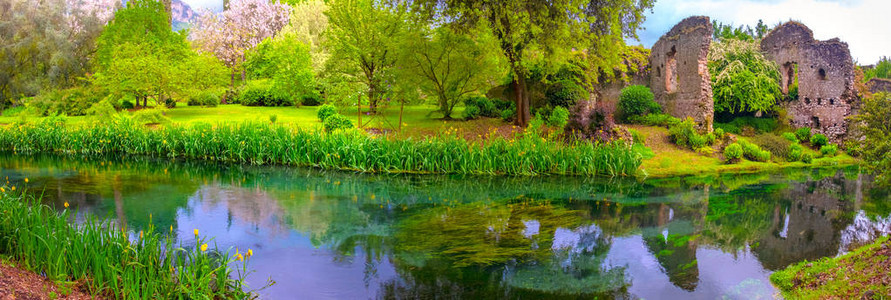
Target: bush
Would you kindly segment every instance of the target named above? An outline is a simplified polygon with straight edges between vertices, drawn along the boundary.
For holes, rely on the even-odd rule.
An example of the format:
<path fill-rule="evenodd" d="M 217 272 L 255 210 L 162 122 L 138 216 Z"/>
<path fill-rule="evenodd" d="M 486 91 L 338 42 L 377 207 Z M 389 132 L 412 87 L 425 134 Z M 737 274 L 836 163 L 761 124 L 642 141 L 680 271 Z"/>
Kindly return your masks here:
<path fill-rule="evenodd" d="M 189 106 L 193 106 L 216 107 L 220 102 L 220 96 L 216 93 L 212 91 L 203 91 L 203 92 L 190 96 L 187 103 Z"/>
<path fill-rule="evenodd" d="M 795 135 L 798 140 L 802 142 L 805 142 L 810 141 L 811 135 L 811 129 L 806 127 L 804 127 L 796 130 Z"/>
<path fill-rule="evenodd" d="M 743 150 L 741 145 L 735 143 L 728 146 L 724 149 L 724 157 L 727 162 L 734 162 L 738 161 L 742 158 L 743 154 Z"/>
<path fill-rule="evenodd" d="M 821 134 L 815 134 L 810 138 L 810 142 L 813 147 L 818 148 L 827 145 L 828 141 L 827 137 L 825 135 Z"/>
<path fill-rule="evenodd" d="M 727 123 L 721 123 L 717 122 L 714 124 L 715 128 L 721 128 L 726 132 L 737 134 L 742 134 L 745 127 L 751 127 L 756 134 L 766 133 L 774 131 L 779 126 L 779 122 L 773 118 L 740 117 L 737 117 Z"/>
<path fill-rule="evenodd" d="M 164 123 L 169 120 L 169 119 L 164 116 L 162 110 L 158 109 L 144 109 L 134 112 L 133 116 L 133 120 L 141 124 L 159 124 Z"/>
<path fill-rule="evenodd" d="M 264 80 L 257 80 L 255 81 L 249 81 L 239 96 L 238 101 L 241 105 L 248 106 L 265 106 L 269 107 L 282 106 L 290 106 L 294 105 L 292 97 L 286 93 L 279 91 L 273 89 L 271 84 Z"/>
<path fill-rule="evenodd" d="M 618 109 L 625 121 L 634 116 L 641 116 L 653 113 L 661 113 L 661 106 L 654 101 L 654 96 L 648 87 L 640 85 L 633 85 L 622 89 L 619 99 Z"/>
<path fill-rule="evenodd" d="M 117 112 L 113 106 L 107 100 L 103 100 L 91 106 L 87 111 L 87 114 L 95 119 L 99 121 L 106 121 L 111 119 Z"/>
<path fill-rule="evenodd" d="M 513 119 L 516 115 L 516 112 L 514 108 L 510 108 L 510 109 L 503 110 L 501 113 L 501 117 L 505 122 L 509 122 L 513 120 Z"/>
<path fill-rule="evenodd" d="M 775 157 L 780 158 L 784 158 L 788 157 L 791 149 L 792 142 L 782 137 L 772 134 L 762 134 L 754 137 L 750 140 L 759 146 L 763 149 L 768 151 Z"/>
<path fill-rule="evenodd" d="M 765 162 L 769 161 L 771 156 L 771 152 L 762 149 L 758 146 L 752 143 L 747 142 L 742 140 L 737 142 L 742 146 L 743 152 L 744 157 L 752 161 Z"/>
<path fill-rule="evenodd" d="M 568 79 L 563 79 L 558 81 L 547 89 L 545 96 L 547 102 L 550 107 L 561 107 L 568 108 L 574 106 L 578 100 L 585 99 L 587 96 L 587 91 L 576 83 L 574 80 Z"/>
<path fill-rule="evenodd" d="M 177 102 L 172 98 L 167 98 L 166 100 L 165 98 L 164 104 L 166 108 L 175 108 L 177 104 Z"/>
<path fill-rule="evenodd" d="M 726 134 L 724 130 L 720 128 L 716 128 L 713 133 L 714 133 L 715 138 L 718 140 L 723 140 L 726 136 Z"/>
<path fill-rule="evenodd" d="M 813 156 L 809 153 L 804 153 L 801 158 L 801 161 L 807 164 L 811 164 L 813 160 Z"/>
<path fill-rule="evenodd" d="M 793 162 L 801 160 L 804 152 L 804 147 L 797 143 L 793 143 L 790 147 L 789 153 L 787 157 L 788 161 Z"/>
<path fill-rule="evenodd" d="M 324 122 L 327 118 L 333 115 L 337 114 L 336 107 L 333 105 L 329 104 L 325 104 L 325 105 L 320 106 L 317 111 L 317 116 L 320 122 Z"/>
<path fill-rule="evenodd" d="M 549 117 L 548 120 L 549 125 L 556 127 L 563 128 L 567 124 L 569 117 L 569 110 L 563 107 L 559 106 L 554 108 Z"/>
<path fill-rule="evenodd" d="M 782 134 L 782 136 L 783 138 L 793 143 L 797 143 L 800 142 L 794 133 L 790 132 L 786 132 Z"/>
<path fill-rule="evenodd" d="M 317 106 L 321 105 L 322 101 L 321 96 L 317 93 L 309 93 L 305 95 L 304 95 L 301 100 L 301 104 L 305 106 Z"/>
<path fill-rule="evenodd" d="M 133 109 L 135 108 L 135 104 L 134 104 L 136 100 L 131 96 L 125 96 L 121 101 L 121 108 L 124 109 Z"/>
<path fill-rule="evenodd" d="M 657 126 L 670 127 L 681 123 L 681 120 L 677 118 L 670 115 L 664 114 L 648 114 L 641 116 L 632 116 L 628 119 L 631 123 L 644 125 L 651 126 Z"/>
<path fill-rule="evenodd" d="M 475 119 L 479 117 L 481 113 L 480 108 L 474 105 L 466 106 L 466 107 L 464 111 L 464 119 L 469 120 Z"/>
<path fill-rule="evenodd" d="M 272 124 L 276 123 L 277 119 L 277 115 L 275 114 L 270 114 L 269 116 L 269 120 Z"/>
<path fill-rule="evenodd" d="M 838 147 L 835 145 L 825 145 L 820 148 L 820 150 L 821 154 L 825 157 L 829 157 L 834 156 L 836 155 L 838 151 Z"/>
<path fill-rule="evenodd" d="M 669 138 L 677 145 L 695 150 L 709 145 L 708 137 L 699 134 L 695 127 L 696 125 L 692 118 L 687 118 L 686 120 L 676 125 L 669 128 Z"/>
<path fill-rule="evenodd" d="M 326 118 L 324 122 L 324 128 L 326 132 L 333 132 L 337 130 L 354 128 L 352 122 L 346 117 L 337 113 Z"/>

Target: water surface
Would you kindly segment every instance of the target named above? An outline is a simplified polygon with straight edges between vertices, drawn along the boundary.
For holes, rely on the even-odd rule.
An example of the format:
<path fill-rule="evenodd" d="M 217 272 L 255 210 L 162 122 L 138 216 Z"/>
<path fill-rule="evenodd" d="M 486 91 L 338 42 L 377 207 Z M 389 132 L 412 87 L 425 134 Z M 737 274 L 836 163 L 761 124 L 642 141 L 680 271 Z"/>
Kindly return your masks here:
<path fill-rule="evenodd" d="M 262 288 L 271 279 L 275 284 L 258 292 L 265 299 L 469 298 L 539 299 L 544 298 L 748 299 L 773 298 L 777 293 L 767 279 L 772 272 L 796 262 L 837 255 L 891 231 L 891 205 L 888 193 L 871 187 L 871 179 L 854 169 L 789 170 L 778 173 L 649 180 L 551 177 L 521 178 L 446 176 L 367 175 L 278 167 L 236 166 L 139 158 L 113 159 L 2 155 L 0 159 L 0 175 L 20 186 L 27 177 L 30 191 L 43 193 L 45 202 L 58 208 L 66 201 L 83 214 L 109 216 L 136 232 L 152 222 L 159 228 L 171 227 L 184 243 L 193 243 L 192 230 L 197 228 L 223 248 L 254 249 L 249 285 Z"/>

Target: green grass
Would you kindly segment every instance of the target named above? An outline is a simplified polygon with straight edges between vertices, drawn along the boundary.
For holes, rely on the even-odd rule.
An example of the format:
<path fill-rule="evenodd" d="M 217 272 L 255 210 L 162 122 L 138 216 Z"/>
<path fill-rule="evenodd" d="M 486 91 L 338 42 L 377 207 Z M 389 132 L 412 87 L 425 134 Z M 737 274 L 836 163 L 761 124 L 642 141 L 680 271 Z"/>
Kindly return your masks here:
<path fill-rule="evenodd" d="M 454 129 L 441 135 L 419 139 L 388 138 L 354 130 L 325 133 L 292 125 L 261 123 L 171 125 L 148 129 L 127 117 L 118 117 L 107 125 L 81 126 L 66 126 L 56 119 L 47 119 L 42 123 L 0 128 L 0 150 L 22 153 L 145 155 L 160 157 L 197 159 L 252 164 L 276 164 L 377 173 L 428 173 L 506 175 L 530 175 L 551 174 L 592 176 L 597 175 L 618 176 L 635 174 L 641 161 L 641 155 L 623 143 L 594 144 L 583 142 L 566 143 L 542 137 L 533 130 L 507 139 L 497 136 L 476 141 L 469 141 L 457 136 Z"/>
<path fill-rule="evenodd" d="M 885 284 L 891 277 L 888 272 L 891 265 L 891 261 L 888 257 L 891 253 L 889 237 L 885 236 L 872 243 L 840 257 L 829 257 L 811 262 L 802 262 L 788 267 L 771 275 L 770 279 L 781 291 L 784 297 L 790 299 L 850 299 L 871 298 L 864 296 L 871 291 L 875 300 L 891 295 L 891 285 Z"/>
<path fill-rule="evenodd" d="M 159 233 L 150 225 L 146 230 L 136 233 L 117 228 L 113 222 L 88 216 L 83 222 L 75 225 L 69 223 L 77 213 L 66 208 L 61 212 L 40 203 L 38 199 L 14 193 L 14 187 L 4 186 L 0 192 L 0 254 L 10 257 L 20 265 L 36 273 L 43 273 L 51 280 L 59 282 L 73 282 L 94 296 L 116 299 L 243 299 L 251 296 L 244 289 L 243 277 L 246 273 L 246 262 L 234 262 L 229 253 L 207 248 L 210 241 L 196 236 L 196 243 L 187 247 L 174 245 L 173 232 Z M 242 267 L 231 269 L 229 265 Z M 230 275 L 237 275 L 233 280 Z"/>

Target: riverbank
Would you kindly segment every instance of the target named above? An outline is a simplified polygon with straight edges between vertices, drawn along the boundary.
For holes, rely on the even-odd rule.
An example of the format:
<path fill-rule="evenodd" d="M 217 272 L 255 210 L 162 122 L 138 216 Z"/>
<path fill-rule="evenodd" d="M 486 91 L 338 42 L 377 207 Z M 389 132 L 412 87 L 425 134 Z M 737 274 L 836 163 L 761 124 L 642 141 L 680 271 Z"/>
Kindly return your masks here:
<path fill-rule="evenodd" d="M 891 239 L 886 236 L 843 256 L 823 259 L 811 262 L 801 262 L 773 274 L 770 279 L 782 292 L 785 297 L 791 299 L 883 299 L 891 297 Z"/>
<path fill-rule="evenodd" d="M 164 234 L 155 231 L 151 223 L 143 230 L 132 232 L 120 228 L 115 222 L 86 216 L 76 224 L 71 223 L 78 210 L 67 202 L 57 210 L 41 203 L 39 199 L 17 193 L 27 189 L 28 178 L 18 186 L 8 184 L 0 188 L 0 254 L 31 272 L 42 274 L 51 282 L 76 282 L 81 289 L 92 297 L 123 298 L 245 298 L 251 295 L 246 289 L 243 278 L 247 273 L 247 261 L 244 254 L 232 254 L 209 247 L 213 240 L 199 237 L 198 228 L 194 232 L 194 245 L 174 244 L 173 229 Z M 18 276 L 11 280 L 26 287 L 35 285 L 26 273 L 10 271 Z"/>
<path fill-rule="evenodd" d="M 4 258 L 0 258 L 0 300 L 27 299 L 37 299 L 41 300 L 60 299 L 73 300 L 102 299 L 100 298 L 94 298 L 80 290 L 72 284 L 58 283 L 52 281 L 33 272 L 24 269 L 16 265 L 11 261 Z"/>

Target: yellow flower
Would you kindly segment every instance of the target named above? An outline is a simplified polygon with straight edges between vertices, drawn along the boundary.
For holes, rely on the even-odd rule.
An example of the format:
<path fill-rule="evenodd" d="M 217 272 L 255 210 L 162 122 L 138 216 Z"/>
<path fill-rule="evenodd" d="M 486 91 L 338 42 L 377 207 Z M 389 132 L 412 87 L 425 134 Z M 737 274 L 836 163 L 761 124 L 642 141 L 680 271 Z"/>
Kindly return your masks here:
<path fill-rule="evenodd" d="M 29 181 L 28 177 L 27 179 L 26 177 L 24 180 L 25 183 L 28 183 Z"/>
<path fill-rule="evenodd" d="M 199 231 L 198 229 L 194 229 L 194 235 L 197 237 L 199 235 Z"/>
<path fill-rule="evenodd" d="M 208 245 L 206 244 L 202 244 L 200 247 L 200 248 L 202 252 L 206 252 L 208 247 Z"/>
<path fill-rule="evenodd" d="M 69 203 L 68 202 L 64 202 L 64 206 L 66 209 L 69 208 Z"/>
<path fill-rule="evenodd" d="M 139 238 L 142 239 L 143 239 L 143 231 L 140 231 L 139 234 Z"/>
<path fill-rule="evenodd" d="M 245 258 L 240 253 L 236 253 L 235 256 L 234 255 L 236 261 L 241 261 Z"/>
<path fill-rule="evenodd" d="M 246 254 L 247 254 L 248 259 L 249 258 L 253 256 L 253 254 L 252 249 L 249 249 Z"/>
<path fill-rule="evenodd" d="M 15 191 L 16 189 L 15 185 L 14 187 L 13 185 L 11 188 L 11 191 Z"/>
<path fill-rule="evenodd" d="M 5 193 L 5 191 L 6 193 L 5 188 L 0 187 L 0 192 L 1 192 Z"/>

